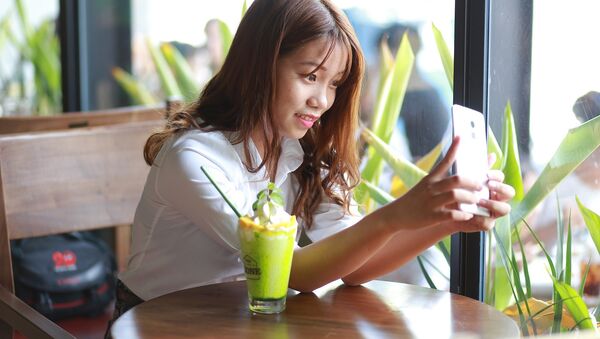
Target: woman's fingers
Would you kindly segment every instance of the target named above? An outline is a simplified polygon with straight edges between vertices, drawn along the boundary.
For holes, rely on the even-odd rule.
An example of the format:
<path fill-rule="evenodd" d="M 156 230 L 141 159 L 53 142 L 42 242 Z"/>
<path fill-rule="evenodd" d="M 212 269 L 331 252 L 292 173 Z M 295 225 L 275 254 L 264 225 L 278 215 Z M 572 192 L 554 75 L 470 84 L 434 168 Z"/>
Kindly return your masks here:
<path fill-rule="evenodd" d="M 445 210 L 441 210 L 438 214 L 439 218 L 438 222 L 447 222 L 451 221 L 458 222 L 471 220 L 474 216 L 473 214 L 459 210 L 453 209 L 443 209 Z"/>
<path fill-rule="evenodd" d="M 460 139 L 457 135 L 453 140 L 451 145 L 448 151 L 444 157 L 436 167 L 430 172 L 429 177 L 436 179 L 438 179 L 446 175 L 446 174 L 454 162 L 460 141 Z"/>
<path fill-rule="evenodd" d="M 489 231 L 494 227 L 495 223 L 495 219 L 480 216 L 477 216 L 466 222 L 465 228 L 460 231 L 468 233 L 471 232 Z"/>
<path fill-rule="evenodd" d="M 513 198 L 515 194 L 515 189 L 511 186 L 498 181 L 494 181 L 490 180 L 488 183 L 488 187 L 490 191 L 490 199 L 498 201 L 507 201 Z"/>
<path fill-rule="evenodd" d="M 478 202 L 478 205 L 487 209 L 490 211 L 491 218 L 498 218 L 503 216 L 509 213 L 511 209 L 510 205 L 507 202 L 483 199 Z"/>
<path fill-rule="evenodd" d="M 489 180 L 493 180 L 501 182 L 503 182 L 505 178 L 505 176 L 503 172 L 499 170 L 490 170 L 487 172 L 487 176 Z"/>
<path fill-rule="evenodd" d="M 433 206 L 437 208 L 446 206 L 452 204 L 456 204 L 460 203 L 471 204 L 477 203 L 480 199 L 472 192 L 462 189 L 454 189 L 434 196 L 431 202 Z"/>
<path fill-rule="evenodd" d="M 482 185 L 476 181 L 462 176 L 451 176 L 430 184 L 430 189 L 432 193 L 437 194 L 457 188 L 464 189 L 471 191 L 478 191 L 482 189 Z"/>
<path fill-rule="evenodd" d="M 454 232 L 463 232 L 467 233 L 476 232 L 487 231 L 493 228 L 495 221 L 494 219 L 484 217 L 476 215 L 475 214 L 472 218 L 464 220 L 457 220 L 447 221 L 441 224 L 450 224 Z"/>

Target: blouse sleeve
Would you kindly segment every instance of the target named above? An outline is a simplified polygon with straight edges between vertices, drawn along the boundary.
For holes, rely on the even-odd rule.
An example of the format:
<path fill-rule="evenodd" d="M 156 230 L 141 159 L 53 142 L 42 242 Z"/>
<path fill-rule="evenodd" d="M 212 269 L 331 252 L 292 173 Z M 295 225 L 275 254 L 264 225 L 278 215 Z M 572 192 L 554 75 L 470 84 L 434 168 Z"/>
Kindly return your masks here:
<path fill-rule="evenodd" d="M 316 242 L 351 226 L 355 224 L 362 219 L 363 216 L 359 213 L 357 203 L 353 200 L 351 201 L 350 208 L 350 213 L 346 212 L 343 207 L 326 198 L 320 204 L 315 212 L 312 226 L 309 230 L 305 228 L 305 233 L 312 242 Z"/>
<path fill-rule="evenodd" d="M 234 252 L 239 251 L 239 241 L 237 236 L 238 218 L 201 170 L 201 166 L 205 168 L 211 177 L 240 213 L 245 214 L 251 207 L 239 179 L 235 176 L 240 174 L 241 162 L 225 138 L 217 139 L 213 136 L 204 140 L 187 138 L 170 149 L 156 165 L 160 167 L 156 182 L 156 193 L 167 204 L 187 218 L 210 238 Z"/>

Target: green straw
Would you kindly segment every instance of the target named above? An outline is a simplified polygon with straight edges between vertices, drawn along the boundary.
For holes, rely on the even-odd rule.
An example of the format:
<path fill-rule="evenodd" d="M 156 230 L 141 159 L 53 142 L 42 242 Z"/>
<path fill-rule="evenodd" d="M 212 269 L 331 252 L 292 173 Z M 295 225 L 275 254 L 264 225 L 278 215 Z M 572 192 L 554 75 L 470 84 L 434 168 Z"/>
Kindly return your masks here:
<path fill-rule="evenodd" d="M 202 165 L 200 168 L 209 180 L 214 187 L 215 187 L 222 197 L 234 212 L 237 216 L 239 218 L 241 218 L 241 215 L 231 202 L 228 199 L 207 172 Z"/>

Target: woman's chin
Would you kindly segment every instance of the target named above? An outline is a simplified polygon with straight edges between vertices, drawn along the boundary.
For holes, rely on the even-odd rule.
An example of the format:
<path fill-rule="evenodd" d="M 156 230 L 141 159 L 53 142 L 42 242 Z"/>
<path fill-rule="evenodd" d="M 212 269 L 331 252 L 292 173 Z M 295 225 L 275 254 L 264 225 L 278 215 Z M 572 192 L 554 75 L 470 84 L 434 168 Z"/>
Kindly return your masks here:
<path fill-rule="evenodd" d="M 306 134 L 308 130 L 306 129 L 295 129 L 295 130 L 287 132 L 288 133 L 281 133 L 281 135 L 287 138 L 292 139 L 296 139 L 298 140 L 303 138 Z"/>

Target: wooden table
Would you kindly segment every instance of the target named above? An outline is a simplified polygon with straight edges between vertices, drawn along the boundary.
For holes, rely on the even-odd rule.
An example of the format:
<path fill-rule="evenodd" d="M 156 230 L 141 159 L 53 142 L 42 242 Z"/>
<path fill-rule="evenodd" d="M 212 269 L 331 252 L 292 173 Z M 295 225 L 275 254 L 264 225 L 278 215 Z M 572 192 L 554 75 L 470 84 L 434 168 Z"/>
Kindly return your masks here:
<path fill-rule="evenodd" d="M 519 337 L 519 330 L 515 322 L 490 306 L 462 296 L 412 285 L 380 281 L 373 281 L 358 287 L 348 287 L 337 281 L 323 287 L 310 294 L 299 294 L 290 290 L 285 311 L 278 315 L 261 315 L 251 313 L 248 309 L 245 281 L 204 286 L 171 293 L 138 305 L 120 317 L 112 327 L 113 338 L 173 338 L 222 337 L 289 338 L 340 337 L 351 338 L 359 337 L 380 338 L 414 337 L 419 338 L 447 338 L 462 334 L 474 333 L 479 337 L 502 338 Z"/>

